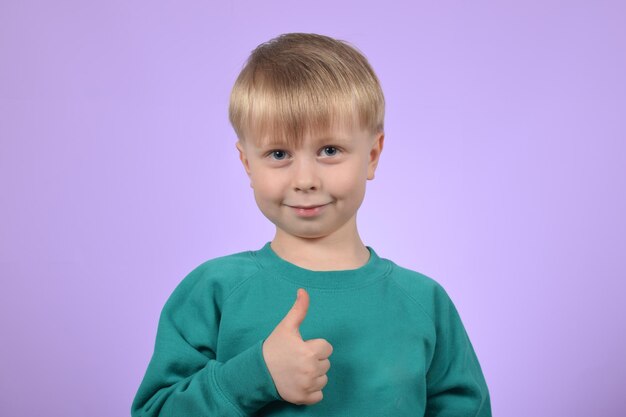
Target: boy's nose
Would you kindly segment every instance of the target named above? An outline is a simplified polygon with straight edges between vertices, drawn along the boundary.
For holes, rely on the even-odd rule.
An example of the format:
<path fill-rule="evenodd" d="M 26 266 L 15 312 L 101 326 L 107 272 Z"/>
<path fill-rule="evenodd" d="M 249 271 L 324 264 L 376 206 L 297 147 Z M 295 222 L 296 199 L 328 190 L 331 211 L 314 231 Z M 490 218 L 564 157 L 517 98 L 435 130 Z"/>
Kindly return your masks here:
<path fill-rule="evenodd" d="M 307 190 L 313 187 L 319 188 L 319 184 L 320 180 L 317 170 L 316 161 L 303 158 L 299 161 L 295 163 L 295 170 L 293 179 L 294 187 L 301 190 Z"/>

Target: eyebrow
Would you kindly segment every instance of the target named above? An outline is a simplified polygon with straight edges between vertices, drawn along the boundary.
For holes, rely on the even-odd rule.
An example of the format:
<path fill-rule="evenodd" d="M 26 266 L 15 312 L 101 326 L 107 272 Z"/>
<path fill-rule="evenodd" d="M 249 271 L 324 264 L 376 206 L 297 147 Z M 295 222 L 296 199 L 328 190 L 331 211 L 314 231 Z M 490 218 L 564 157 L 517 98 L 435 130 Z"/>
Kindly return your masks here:
<path fill-rule="evenodd" d="M 315 143 L 341 143 L 345 144 L 349 143 L 349 140 L 343 137 L 335 136 L 322 136 L 315 139 L 314 140 Z M 258 148 L 273 147 L 284 147 L 288 144 L 284 142 L 270 142 L 262 145 Z"/>

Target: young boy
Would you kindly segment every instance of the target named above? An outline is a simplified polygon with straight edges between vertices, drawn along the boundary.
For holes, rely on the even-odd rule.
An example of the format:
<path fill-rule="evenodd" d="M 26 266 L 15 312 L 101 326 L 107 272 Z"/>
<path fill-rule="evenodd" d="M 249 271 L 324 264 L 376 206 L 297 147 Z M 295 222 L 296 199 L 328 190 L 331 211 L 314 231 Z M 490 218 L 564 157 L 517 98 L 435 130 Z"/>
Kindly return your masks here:
<path fill-rule="evenodd" d="M 490 395 L 478 360 L 455 306 L 440 283 L 378 256 L 372 247 L 363 245 L 357 230 L 356 215 L 364 197 L 366 181 L 373 179 L 383 146 L 384 99 L 379 81 L 365 57 L 348 43 L 317 34 L 289 33 L 260 45 L 253 51 L 232 89 L 229 116 L 238 138 L 237 147 L 260 210 L 277 227 L 274 239 L 260 248 L 208 260 L 189 273 L 171 294 L 160 315 L 154 352 L 131 408 L 132 417 L 145 416 L 391 416 L 491 416 Z"/>

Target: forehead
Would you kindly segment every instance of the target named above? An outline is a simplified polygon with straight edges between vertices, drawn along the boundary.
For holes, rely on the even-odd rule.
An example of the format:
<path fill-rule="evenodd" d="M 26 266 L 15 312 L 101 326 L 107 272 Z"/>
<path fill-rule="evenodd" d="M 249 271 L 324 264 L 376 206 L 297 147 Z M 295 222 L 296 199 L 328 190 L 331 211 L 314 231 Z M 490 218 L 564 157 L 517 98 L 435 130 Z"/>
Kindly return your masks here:
<path fill-rule="evenodd" d="M 339 126 L 341 127 L 313 130 L 312 128 L 300 137 L 291 137 L 285 134 L 276 135 L 268 134 L 262 137 L 255 137 L 252 141 L 254 146 L 258 148 L 277 147 L 292 147 L 299 148 L 305 145 L 320 145 L 326 143 L 332 143 L 338 145 L 348 145 L 352 143 L 361 136 L 361 132 L 349 126 Z"/>
<path fill-rule="evenodd" d="M 347 145 L 353 142 L 354 138 L 346 135 L 341 135 L 325 134 L 327 135 L 311 136 L 304 136 L 301 141 L 297 143 L 290 143 L 285 140 L 272 138 L 268 138 L 262 141 L 255 142 L 255 146 L 259 148 L 282 146 L 291 146 L 300 147 L 304 145 L 320 145 L 326 143 L 333 143 L 339 145 L 343 144 Z"/>

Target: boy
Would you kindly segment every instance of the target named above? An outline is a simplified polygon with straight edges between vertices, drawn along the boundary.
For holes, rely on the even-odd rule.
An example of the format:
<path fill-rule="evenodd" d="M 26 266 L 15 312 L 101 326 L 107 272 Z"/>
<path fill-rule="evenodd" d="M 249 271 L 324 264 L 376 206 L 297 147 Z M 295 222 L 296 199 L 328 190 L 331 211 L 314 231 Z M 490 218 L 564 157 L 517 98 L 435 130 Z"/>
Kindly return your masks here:
<path fill-rule="evenodd" d="M 252 53 L 231 91 L 229 118 L 239 139 L 236 145 L 259 208 L 276 227 L 275 238 L 258 250 L 241 252 L 209 260 L 187 274 L 165 304 L 160 317 L 154 352 L 131 408 L 131 416 L 396 416 L 492 416 L 489 392 L 477 358 L 454 304 L 437 281 L 378 256 L 372 247 L 363 245 L 356 227 L 356 213 L 364 198 L 366 181 L 373 178 L 383 146 L 384 97 L 377 78 L 365 57 L 348 43 L 317 34 L 287 33 L 258 46 Z"/>

